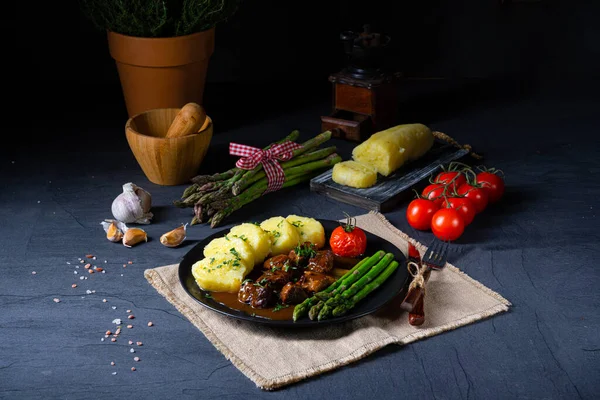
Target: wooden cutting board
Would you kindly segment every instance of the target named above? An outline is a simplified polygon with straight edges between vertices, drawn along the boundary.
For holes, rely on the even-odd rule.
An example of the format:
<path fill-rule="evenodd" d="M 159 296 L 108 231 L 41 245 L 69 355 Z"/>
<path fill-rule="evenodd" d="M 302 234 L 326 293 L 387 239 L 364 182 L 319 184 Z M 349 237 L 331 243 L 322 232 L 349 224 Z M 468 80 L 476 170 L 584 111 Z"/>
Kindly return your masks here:
<path fill-rule="evenodd" d="M 427 154 L 418 160 L 403 166 L 388 177 L 378 175 L 377 183 L 370 188 L 358 189 L 337 184 L 332 179 L 332 168 L 322 174 L 311 179 L 310 184 L 311 190 L 336 200 L 365 209 L 386 212 L 391 210 L 402 201 L 414 197 L 411 189 L 421 183 L 426 183 L 430 176 L 440 170 L 442 165 L 446 165 L 452 161 L 458 160 L 468 154 L 468 150 L 455 147 L 446 143 L 436 140 L 435 144 Z"/>

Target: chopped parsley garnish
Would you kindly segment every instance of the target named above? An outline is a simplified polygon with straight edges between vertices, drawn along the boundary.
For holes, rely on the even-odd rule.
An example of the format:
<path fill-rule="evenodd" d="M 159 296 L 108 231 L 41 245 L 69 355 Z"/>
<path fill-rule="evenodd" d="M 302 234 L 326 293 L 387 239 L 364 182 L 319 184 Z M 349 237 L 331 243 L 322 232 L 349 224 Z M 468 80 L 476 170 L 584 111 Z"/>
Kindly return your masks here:
<path fill-rule="evenodd" d="M 281 227 L 284 221 L 284 219 L 282 219 L 277 225 L 278 228 L 282 228 Z"/>
<path fill-rule="evenodd" d="M 210 264 L 212 265 L 214 263 L 215 259 L 213 256 L 211 259 L 210 257 Z"/>
<path fill-rule="evenodd" d="M 298 228 L 303 226 L 303 223 L 299 221 L 294 221 L 290 223 L 292 224 L 292 225 Z"/>
<path fill-rule="evenodd" d="M 253 222 L 254 225 L 259 226 L 260 226 L 260 223 L 258 222 Z"/>
<path fill-rule="evenodd" d="M 207 292 L 206 294 L 205 292 L 205 298 L 210 299 L 212 299 L 213 298 L 211 294 Z"/>
<path fill-rule="evenodd" d="M 268 283 L 268 279 L 264 278 L 262 279 L 258 282 L 261 285 L 266 285 L 264 284 Z"/>
<path fill-rule="evenodd" d="M 277 243 L 278 239 L 281 235 L 282 234 L 278 231 L 272 231 L 272 235 L 274 239 L 273 244 L 273 245 Z"/>
<path fill-rule="evenodd" d="M 275 266 L 273 266 L 271 269 L 272 272 L 275 272 L 279 269 Z"/>
<path fill-rule="evenodd" d="M 253 317 L 257 316 L 256 315 L 256 313 L 249 314 Z"/>
<path fill-rule="evenodd" d="M 247 242 L 248 239 L 247 238 L 245 235 L 238 235 L 240 236 L 234 235 L 234 237 L 236 237 L 244 241 L 245 242 Z"/>
<path fill-rule="evenodd" d="M 313 257 L 317 254 L 312 244 L 307 245 L 303 244 L 297 246 L 294 250 L 297 256 L 300 257 L 304 257 L 309 258 Z"/>
<path fill-rule="evenodd" d="M 243 282 L 242 280 L 242 285 L 248 282 L 252 282 L 252 279 L 247 278 L 247 280 L 246 278 Z"/>
<path fill-rule="evenodd" d="M 275 312 L 277 312 L 288 307 L 289 307 L 289 305 L 285 305 L 278 303 L 277 303 L 275 307 L 274 307 L 272 311 Z"/>
<path fill-rule="evenodd" d="M 240 255 L 235 248 L 231 248 L 229 251 L 238 259 L 241 259 L 241 256 Z"/>
<path fill-rule="evenodd" d="M 283 268 L 284 271 L 287 272 L 288 272 L 290 267 L 289 264 L 286 263 Z"/>
<path fill-rule="evenodd" d="M 230 241 L 230 239 L 226 236 L 223 237 L 227 240 L 225 241 Z"/>

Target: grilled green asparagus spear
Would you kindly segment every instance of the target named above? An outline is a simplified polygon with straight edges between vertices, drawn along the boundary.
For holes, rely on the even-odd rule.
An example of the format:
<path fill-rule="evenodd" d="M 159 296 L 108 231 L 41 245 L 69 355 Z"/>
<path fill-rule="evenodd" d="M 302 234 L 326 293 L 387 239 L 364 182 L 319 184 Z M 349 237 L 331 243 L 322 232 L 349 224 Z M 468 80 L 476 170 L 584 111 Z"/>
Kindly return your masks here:
<path fill-rule="evenodd" d="M 394 257 L 393 253 L 387 253 L 384 257 L 363 276 L 344 291 L 327 300 L 321 309 L 318 315 L 318 320 L 322 320 L 331 317 L 334 308 L 353 296 L 358 292 L 366 285 L 371 282 L 393 261 Z"/>
<path fill-rule="evenodd" d="M 310 309 L 320 301 L 318 296 L 330 293 L 336 291 L 341 285 L 346 285 L 349 279 L 362 273 L 360 271 L 367 270 L 378 262 L 385 254 L 383 251 L 379 251 L 370 257 L 364 259 L 358 263 L 351 269 L 326 289 L 305 300 L 305 301 L 295 306 L 293 314 L 293 320 L 296 321 L 300 318 L 307 315 Z"/>
<path fill-rule="evenodd" d="M 393 261 L 375 280 L 369 283 L 365 286 L 356 294 L 346 302 L 338 306 L 334 309 L 332 313 L 334 317 L 338 317 L 343 315 L 353 308 L 357 303 L 363 299 L 370 293 L 376 289 L 392 275 L 399 265 L 398 261 Z"/>

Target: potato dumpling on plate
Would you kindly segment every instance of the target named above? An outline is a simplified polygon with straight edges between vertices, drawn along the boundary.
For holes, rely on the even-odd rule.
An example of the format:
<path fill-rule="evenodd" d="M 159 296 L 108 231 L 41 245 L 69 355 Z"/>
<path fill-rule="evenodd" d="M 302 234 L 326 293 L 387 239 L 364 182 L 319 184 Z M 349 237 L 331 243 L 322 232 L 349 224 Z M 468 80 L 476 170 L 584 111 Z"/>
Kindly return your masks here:
<path fill-rule="evenodd" d="M 281 254 L 286 254 L 296 247 L 300 241 L 300 236 L 296 228 L 288 222 L 285 218 L 279 216 L 270 218 L 262 222 L 260 226 L 263 230 L 267 231 L 271 239 L 271 255 L 273 256 Z"/>
<path fill-rule="evenodd" d="M 218 253 L 194 263 L 192 267 L 192 274 L 196 282 L 201 289 L 209 291 L 234 293 L 238 291 L 248 271 L 252 269 L 247 267 L 244 262 L 231 253 Z"/>
<path fill-rule="evenodd" d="M 300 242 L 310 242 L 314 244 L 319 248 L 322 248 L 325 244 L 325 232 L 324 228 L 320 222 L 313 218 L 294 215 L 290 215 L 285 218 L 286 220 L 297 229 L 300 237 Z"/>
<path fill-rule="evenodd" d="M 212 257 L 217 254 L 230 254 L 241 260 L 246 268 L 250 268 L 245 273 L 249 273 L 253 268 L 255 264 L 254 254 L 251 246 L 242 239 L 237 237 L 230 237 L 227 236 L 214 239 L 205 246 L 203 253 L 205 257 Z"/>
<path fill-rule="evenodd" d="M 252 249 L 254 256 L 254 264 L 262 263 L 271 250 L 271 240 L 269 234 L 263 230 L 260 226 L 250 223 L 242 223 L 242 224 L 232 227 L 227 236 L 228 238 L 237 237 L 245 241 Z"/>

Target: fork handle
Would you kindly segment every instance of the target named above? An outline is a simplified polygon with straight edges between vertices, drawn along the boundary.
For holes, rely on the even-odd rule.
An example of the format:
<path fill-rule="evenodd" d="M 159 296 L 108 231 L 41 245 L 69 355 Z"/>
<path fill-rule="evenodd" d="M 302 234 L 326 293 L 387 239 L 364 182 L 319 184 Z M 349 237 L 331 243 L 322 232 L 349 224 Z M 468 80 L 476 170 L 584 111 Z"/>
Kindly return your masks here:
<path fill-rule="evenodd" d="M 408 322 L 412 326 L 419 326 L 423 324 L 425 320 L 424 307 L 424 295 L 422 295 L 418 298 L 413 310 L 409 314 Z"/>
<path fill-rule="evenodd" d="M 423 288 L 419 287 L 411 287 L 408 292 L 400 306 L 400 308 L 411 313 L 416 306 L 419 300 L 423 295 Z M 426 269 L 423 275 L 426 284 L 431 274 L 431 268 L 427 265 L 425 267 Z"/>

